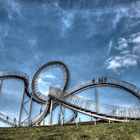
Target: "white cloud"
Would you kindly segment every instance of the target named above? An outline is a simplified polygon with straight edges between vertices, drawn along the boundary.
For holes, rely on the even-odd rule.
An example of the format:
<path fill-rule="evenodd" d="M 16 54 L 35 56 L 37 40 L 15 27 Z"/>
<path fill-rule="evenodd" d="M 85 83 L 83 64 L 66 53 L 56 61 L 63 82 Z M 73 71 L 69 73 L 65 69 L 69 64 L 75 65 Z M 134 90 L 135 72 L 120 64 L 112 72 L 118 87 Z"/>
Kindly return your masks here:
<path fill-rule="evenodd" d="M 119 56 L 115 56 L 110 58 L 106 61 L 106 65 L 107 67 L 105 68 L 115 71 L 117 71 L 117 69 L 127 67 L 128 68 L 134 66 L 138 65 L 137 64 L 137 57 L 133 55 L 129 55 L 123 56 L 125 55 L 121 55 Z"/>
<path fill-rule="evenodd" d="M 123 17 L 128 16 L 128 12 L 129 12 L 128 8 L 119 6 L 115 8 L 114 7 L 114 12 L 116 15 L 112 21 L 113 25 L 112 24 L 113 28 L 116 28 L 117 25 Z"/>
<path fill-rule="evenodd" d="M 57 79 L 56 76 L 49 74 L 48 74 L 44 77 L 52 79 Z"/>
<path fill-rule="evenodd" d="M 134 58 L 126 58 L 126 56 L 122 62 L 122 65 L 125 67 L 136 66 L 137 64 L 137 60 Z"/>
<path fill-rule="evenodd" d="M 140 16 L 140 7 L 139 9 L 140 5 L 140 3 L 138 0 L 137 2 L 133 2 L 133 4 L 126 4 L 126 6 L 122 5 L 120 5 L 113 7 L 113 11 L 115 14 L 115 15 L 112 21 L 112 27 L 115 28 L 116 28 L 116 27 L 121 20 L 122 18 L 126 18 L 130 20 L 125 21 L 128 23 L 124 25 L 126 26 L 125 27 L 129 28 L 130 27 L 137 26 L 135 25 L 140 23 L 136 21 L 135 22 L 134 18 L 139 18 Z"/>
<path fill-rule="evenodd" d="M 42 80 L 44 79 L 40 78 L 38 80 L 38 84 L 45 85 L 50 85 L 52 83 Z"/>
<path fill-rule="evenodd" d="M 120 46 L 116 47 L 116 49 L 121 51 L 128 48 L 128 44 L 126 39 L 124 38 L 120 38 L 118 41 L 118 45 Z"/>
<path fill-rule="evenodd" d="M 131 34 L 128 39 L 129 42 L 136 43 L 140 43 L 139 41 L 140 33 L 140 32 L 136 32 L 138 33 Z"/>
<path fill-rule="evenodd" d="M 38 80 L 38 84 L 42 84 L 43 82 L 42 78 L 39 78 Z"/>
<path fill-rule="evenodd" d="M 72 26 L 74 18 L 74 13 L 69 11 L 70 12 L 67 12 L 63 11 L 62 14 L 63 15 L 61 21 L 62 24 L 61 31 L 62 29 L 61 33 L 62 31 L 61 36 L 64 37 L 66 32 L 67 31 L 72 27 Z"/>
<path fill-rule="evenodd" d="M 112 45 L 113 41 L 111 39 L 108 46 L 108 48 L 107 57 L 109 55 L 112 49 Z"/>
<path fill-rule="evenodd" d="M 134 43 L 139 44 L 140 42 L 140 36 L 138 36 L 131 41 Z"/>
<path fill-rule="evenodd" d="M 129 54 L 131 52 L 128 50 L 122 50 L 120 53 L 120 54 L 125 55 Z"/>
<path fill-rule="evenodd" d="M 120 62 L 115 59 L 117 58 L 109 58 L 106 63 L 107 67 L 107 69 L 109 69 L 116 70 L 116 69 L 121 67 L 121 66 Z"/>
<path fill-rule="evenodd" d="M 105 61 L 106 69 L 116 71 L 121 68 L 127 68 L 137 66 L 137 65 L 140 61 L 140 32 L 134 34 L 132 34 L 126 38 L 123 37 L 119 38 L 118 42 L 118 46 L 115 49 L 118 51 L 116 55 L 109 58 Z"/>
<path fill-rule="evenodd" d="M 127 49 L 128 45 L 127 43 L 123 43 L 118 45 L 120 46 L 116 49 L 121 50 Z"/>
<path fill-rule="evenodd" d="M 67 27 L 67 29 L 71 27 L 73 18 L 73 14 L 71 12 L 70 14 L 67 14 L 62 18 L 62 22 L 65 27 L 66 29 Z"/>
<path fill-rule="evenodd" d="M 42 94 L 47 95 L 49 94 L 49 88 L 47 91 L 46 89 L 44 93 Z"/>
<path fill-rule="evenodd" d="M 121 44 L 128 42 L 127 41 L 125 38 L 121 37 L 120 39 L 119 37 L 118 43 Z"/>
<path fill-rule="evenodd" d="M 38 80 L 38 84 L 43 85 L 51 85 L 51 82 L 48 82 L 49 79 L 57 79 L 54 75 L 48 74 L 46 75 L 41 75 L 41 76 Z"/>

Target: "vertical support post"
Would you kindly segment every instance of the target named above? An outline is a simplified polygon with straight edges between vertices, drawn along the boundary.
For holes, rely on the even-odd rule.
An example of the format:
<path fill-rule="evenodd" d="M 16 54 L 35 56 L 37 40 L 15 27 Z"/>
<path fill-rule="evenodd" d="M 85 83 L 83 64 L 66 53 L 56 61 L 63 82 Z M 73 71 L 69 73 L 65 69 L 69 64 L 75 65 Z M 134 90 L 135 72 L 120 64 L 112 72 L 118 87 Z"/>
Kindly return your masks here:
<path fill-rule="evenodd" d="M 2 85 L 3 81 L 4 80 L 0 79 L 0 95 L 2 90 Z"/>
<path fill-rule="evenodd" d="M 50 126 L 52 126 L 52 112 L 53 100 L 51 100 L 50 107 Z"/>
<path fill-rule="evenodd" d="M 61 124 L 61 119 L 62 107 L 61 102 L 60 104 L 60 108 L 58 118 L 58 124 Z"/>
<path fill-rule="evenodd" d="M 95 97 L 96 107 L 96 111 L 98 114 L 99 110 L 99 98 L 98 94 L 99 94 L 97 89 L 95 87 Z"/>
<path fill-rule="evenodd" d="M 64 123 L 65 117 L 65 110 L 64 106 L 60 105 L 62 106 L 62 126 L 63 126 L 65 122 Z"/>
<path fill-rule="evenodd" d="M 81 123 L 81 118 L 79 116 L 79 123 Z"/>
<path fill-rule="evenodd" d="M 43 125 L 45 125 L 45 117 L 43 120 Z"/>
<path fill-rule="evenodd" d="M 76 125 L 76 119 L 74 114 L 74 122 Z"/>
<path fill-rule="evenodd" d="M 31 122 L 30 123 L 32 111 L 32 104 L 33 96 L 33 92 L 31 95 L 30 108 L 29 113 L 28 124 L 32 123 Z"/>
<path fill-rule="evenodd" d="M 97 123 L 97 118 L 95 117 L 94 125 L 98 124 Z"/>
<path fill-rule="evenodd" d="M 93 120 L 92 121 L 92 117 L 91 115 L 91 120 L 90 124 L 92 124 Z"/>
<path fill-rule="evenodd" d="M 21 105 L 19 118 L 19 122 L 18 126 L 20 126 L 21 122 L 21 120 L 23 108 L 25 97 L 26 92 L 25 94 L 25 89 L 24 87 L 24 92 L 23 93 Z"/>
<path fill-rule="evenodd" d="M 31 98 L 27 96 L 27 91 L 28 92 L 29 92 L 26 86 L 24 89 L 24 91 L 22 99 L 20 112 L 19 117 L 19 125 L 18 123 L 19 127 L 21 125 L 25 125 L 26 126 L 30 125 L 29 120 L 30 120 L 29 115 L 30 117 L 29 113 L 30 115 L 30 106 L 32 109 L 31 104 Z M 30 105 L 27 109 L 27 107 L 29 104 L 27 103 L 30 103 Z M 22 114 L 25 113 L 24 115 Z M 27 97 L 27 100 L 26 98 Z"/>

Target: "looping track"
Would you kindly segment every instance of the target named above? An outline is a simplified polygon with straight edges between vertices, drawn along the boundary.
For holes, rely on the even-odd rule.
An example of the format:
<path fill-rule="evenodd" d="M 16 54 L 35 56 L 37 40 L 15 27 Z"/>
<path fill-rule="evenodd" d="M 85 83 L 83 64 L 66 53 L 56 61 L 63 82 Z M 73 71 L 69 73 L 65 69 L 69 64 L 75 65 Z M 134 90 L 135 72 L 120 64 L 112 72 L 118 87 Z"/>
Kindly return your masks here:
<path fill-rule="evenodd" d="M 48 99 L 47 97 L 40 92 L 37 86 L 39 78 L 40 78 L 40 74 L 49 67 L 57 67 L 61 69 L 64 75 L 64 80 L 63 78 L 64 82 L 61 88 L 62 91 L 66 90 L 68 86 L 69 82 L 69 80 L 70 76 L 69 71 L 66 65 L 63 63 L 59 61 L 51 61 L 53 62 L 49 62 L 45 64 L 40 68 L 39 69 L 34 76 L 32 82 L 32 91 L 34 95 L 39 101 L 43 103 L 47 101 Z"/>
<path fill-rule="evenodd" d="M 22 72 L 16 71 L 4 71 L 0 72 L 0 81 L 4 80 L 5 79 L 9 79 L 14 78 L 22 80 L 24 82 L 25 90 L 26 93 L 28 97 L 33 99 L 33 101 L 37 102 L 37 103 L 45 105 L 43 111 L 34 118 L 30 120 L 31 121 L 24 125 L 35 125 L 40 123 L 44 118 L 44 117 L 50 113 L 50 100 L 53 100 L 54 102 L 52 109 L 52 110 L 56 108 L 57 106 L 61 104 L 66 107 L 72 110 L 73 114 L 66 120 L 63 122 L 66 123 L 72 121 L 77 117 L 77 112 L 80 112 L 100 119 L 116 121 L 122 122 L 135 119 L 140 119 L 140 108 L 130 108 L 120 107 L 108 105 L 100 104 L 100 111 L 97 111 L 95 106 L 96 102 L 85 99 L 81 99 L 79 96 L 75 95 L 81 92 L 88 89 L 97 87 L 110 86 L 122 89 L 137 97 L 140 101 L 140 88 L 139 88 L 132 84 L 125 81 L 122 81 L 117 79 L 105 77 L 95 78 L 93 80 L 83 84 L 73 89 L 68 91 L 67 89 L 69 84 L 70 76 L 69 70 L 65 64 L 59 61 L 53 61 L 48 63 L 47 63 L 40 68 L 36 73 L 33 78 L 32 83 L 32 93 L 29 92 L 29 79 L 28 75 Z M 64 75 L 64 83 L 59 92 L 54 88 L 50 88 L 49 96 L 48 97 L 39 92 L 37 85 L 41 73 L 49 67 L 59 67 L 62 71 Z M 52 89 L 54 89 L 53 91 L 52 93 Z"/>

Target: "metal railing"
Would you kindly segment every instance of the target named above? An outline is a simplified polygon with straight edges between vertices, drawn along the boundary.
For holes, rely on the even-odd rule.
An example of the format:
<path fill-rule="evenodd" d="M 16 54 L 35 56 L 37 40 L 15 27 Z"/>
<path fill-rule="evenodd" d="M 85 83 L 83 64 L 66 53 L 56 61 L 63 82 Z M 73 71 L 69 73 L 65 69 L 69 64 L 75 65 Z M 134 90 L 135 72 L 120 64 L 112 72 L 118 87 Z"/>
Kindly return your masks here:
<path fill-rule="evenodd" d="M 48 110 L 49 104 L 48 106 L 48 102 L 45 103 L 47 104 L 42 107 L 42 111 L 33 118 L 31 119 L 29 125 L 33 125 L 41 122 L 46 114 Z"/>
<path fill-rule="evenodd" d="M 135 106 L 135 108 L 127 107 L 115 106 L 106 104 L 102 104 L 100 103 L 97 107 L 97 102 L 93 100 L 86 99 L 86 98 L 74 95 L 69 97 L 64 100 L 58 95 L 54 92 L 50 93 L 50 95 L 51 96 L 60 100 L 61 100 L 67 104 L 70 105 L 74 106 L 75 108 L 79 108 L 79 109 L 87 111 L 91 113 L 96 113 L 102 115 L 108 116 L 121 118 L 121 116 L 124 120 L 124 118 L 131 119 L 140 119 L 140 108 L 136 108 Z"/>
<path fill-rule="evenodd" d="M 116 79 L 114 78 L 103 77 L 99 78 L 94 78 L 94 79 L 90 81 L 84 82 L 81 84 L 69 90 L 68 93 L 70 93 L 70 95 L 71 95 L 75 94 L 81 90 L 88 88 L 88 86 L 91 87 L 91 86 L 95 87 L 101 85 L 102 87 L 102 84 L 110 85 L 114 85 L 118 87 L 119 88 L 124 88 L 128 90 L 132 93 L 136 95 L 138 95 L 138 96 L 140 100 L 140 88 L 139 88 L 132 84 L 128 82 Z M 68 94 L 67 96 L 69 96 Z"/>
<path fill-rule="evenodd" d="M 0 120 L 7 124 L 11 126 L 17 126 L 18 122 L 16 119 L 17 118 L 13 118 L 4 114 L 0 112 Z"/>
<path fill-rule="evenodd" d="M 11 76 L 16 76 L 26 78 L 24 79 L 29 80 L 29 76 L 27 74 L 20 71 L 0 71 L 0 77 L 3 77 L 8 76 L 6 77 Z"/>

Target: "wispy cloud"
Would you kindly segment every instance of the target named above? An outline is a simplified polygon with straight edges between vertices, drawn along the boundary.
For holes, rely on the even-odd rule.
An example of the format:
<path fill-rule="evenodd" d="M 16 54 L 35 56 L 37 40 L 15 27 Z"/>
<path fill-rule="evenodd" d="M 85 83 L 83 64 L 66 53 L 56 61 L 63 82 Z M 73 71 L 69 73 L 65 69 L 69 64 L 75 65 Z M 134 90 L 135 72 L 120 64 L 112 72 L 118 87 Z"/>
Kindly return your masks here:
<path fill-rule="evenodd" d="M 45 81 L 47 80 L 44 80 L 41 78 L 38 79 L 38 84 L 43 85 L 50 85 L 52 83 Z"/>
<path fill-rule="evenodd" d="M 54 75 L 50 74 L 44 75 L 45 74 L 41 75 L 41 76 L 38 80 L 38 84 L 43 85 L 51 85 L 51 82 L 48 82 L 53 79 L 57 79 Z"/>
<path fill-rule="evenodd" d="M 34 48 L 36 45 L 36 41 L 37 43 L 36 39 L 30 39 L 29 38 L 28 43 L 31 48 Z"/>
<path fill-rule="evenodd" d="M 46 78 L 53 79 L 57 79 L 56 76 L 55 76 L 51 74 L 49 74 L 45 75 Z"/>
<path fill-rule="evenodd" d="M 108 46 L 108 48 L 107 57 L 109 55 L 112 49 L 112 45 L 113 41 L 111 39 Z"/>
<path fill-rule="evenodd" d="M 132 34 L 127 38 L 119 38 L 118 42 L 118 46 L 115 48 L 117 52 L 117 54 L 108 58 L 105 62 L 106 68 L 106 69 L 111 70 L 118 72 L 119 69 L 122 68 L 127 68 L 137 66 L 140 61 L 140 33 L 135 33 L 137 34 Z"/>
<path fill-rule="evenodd" d="M 120 38 L 118 41 L 118 47 L 116 47 L 117 50 L 122 51 L 128 48 L 128 43 L 126 39 L 124 38 Z"/>
<path fill-rule="evenodd" d="M 8 14 L 9 19 L 13 19 L 15 15 L 15 14 L 19 16 L 22 16 L 21 11 L 21 6 L 17 1 L 13 0 L 4 0 L 3 2 L 5 6 L 6 10 L 7 8 Z"/>
<path fill-rule="evenodd" d="M 127 56 L 121 55 L 117 55 L 119 56 L 114 56 L 108 59 L 107 59 L 106 63 L 107 67 L 106 68 L 111 70 L 116 71 L 120 68 L 128 68 L 134 66 L 136 66 L 138 62 L 137 61 L 137 57 L 132 55 L 125 55 Z"/>

